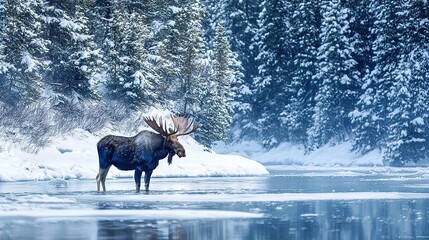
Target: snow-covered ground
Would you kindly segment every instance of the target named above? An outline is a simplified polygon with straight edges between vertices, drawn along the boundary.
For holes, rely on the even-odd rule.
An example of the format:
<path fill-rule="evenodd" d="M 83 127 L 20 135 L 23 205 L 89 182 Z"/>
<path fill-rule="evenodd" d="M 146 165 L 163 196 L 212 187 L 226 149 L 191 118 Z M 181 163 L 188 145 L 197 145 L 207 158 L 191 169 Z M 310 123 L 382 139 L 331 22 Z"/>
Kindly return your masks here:
<path fill-rule="evenodd" d="M 96 147 L 96 143 L 103 136 L 97 136 L 80 129 L 77 129 L 65 136 L 56 138 L 49 147 L 41 150 L 36 154 L 27 153 L 17 148 L 12 147 L 0 153 L 0 181 L 40 180 L 59 179 L 94 179 L 98 172 L 98 157 Z M 191 137 L 184 136 L 179 140 L 184 146 L 187 152 L 187 156 L 183 158 L 174 157 L 172 165 L 168 165 L 166 159 L 160 161 L 160 164 L 153 174 L 153 177 L 168 177 L 185 176 L 189 177 L 212 176 L 244 176 L 269 174 L 263 165 L 255 161 L 236 155 L 229 155 L 217 154 L 205 151 L 203 147 L 194 141 Z M 109 172 L 108 178 L 133 177 L 133 171 L 121 171 L 112 166 Z"/>
<path fill-rule="evenodd" d="M 287 143 L 280 144 L 279 146 L 270 150 L 266 150 L 259 144 L 253 141 L 246 141 L 238 144 L 228 145 L 221 142 L 217 143 L 214 148 L 215 152 L 223 154 L 236 154 L 253 159 L 264 164 L 275 164 L 298 165 L 337 166 L 383 166 L 382 153 L 380 150 L 374 150 L 364 155 L 351 151 L 352 147 L 350 141 L 333 146 L 328 146 L 328 145 L 309 153 L 305 153 L 305 150 L 301 147 Z"/>
<path fill-rule="evenodd" d="M 105 135 L 109 134 L 122 135 L 127 135 L 122 132 L 109 129 L 104 129 L 100 132 L 93 134 L 81 129 L 75 129 L 75 130 L 63 136 L 57 136 L 48 147 L 42 149 L 35 154 L 29 153 L 22 150 L 15 144 L 0 137 L 0 181 L 44 180 L 59 179 L 94 179 L 98 172 L 98 157 L 96 147 L 96 143 Z M 178 139 L 185 147 L 187 155 L 184 159 L 174 156 L 172 165 L 168 165 L 167 160 L 161 160 L 159 165 L 152 175 L 154 177 L 191 177 L 214 176 L 240 176 L 263 175 L 268 173 L 264 166 L 256 161 L 241 156 L 228 154 L 217 154 L 206 150 L 190 136 L 182 136 Z M 133 171 L 121 171 L 113 167 L 109 170 L 108 178 L 114 178 L 133 177 Z M 152 109 L 148 115 L 161 116 L 168 120 L 170 113 L 166 110 Z M 141 130 L 149 128 L 143 126 Z"/>

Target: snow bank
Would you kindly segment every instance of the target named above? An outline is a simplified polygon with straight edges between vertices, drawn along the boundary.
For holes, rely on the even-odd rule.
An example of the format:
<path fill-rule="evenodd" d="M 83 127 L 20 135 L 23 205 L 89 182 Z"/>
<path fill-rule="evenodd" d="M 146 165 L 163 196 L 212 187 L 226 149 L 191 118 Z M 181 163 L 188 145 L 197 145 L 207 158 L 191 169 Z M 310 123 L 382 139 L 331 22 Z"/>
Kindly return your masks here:
<path fill-rule="evenodd" d="M 383 165 L 382 152 L 378 150 L 374 150 L 364 155 L 351 151 L 352 147 L 350 141 L 333 146 L 325 146 L 312 152 L 306 154 L 304 149 L 301 147 L 287 143 L 281 144 L 277 147 L 267 151 L 258 143 L 252 141 L 248 141 L 237 144 L 229 145 L 219 142 L 214 148 L 215 152 L 223 154 L 237 154 L 255 160 L 264 164 L 312 165 L 339 166 L 379 166 Z"/>
<path fill-rule="evenodd" d="M 107 133 L 102 133 L 95 135 L 80 129 L 76 129 L 67 135 L 55 138 L 50 146 L 41 150 L 36 154 L 27 153 L 15 147 L 11 146 L 0 153 L 0 181 L 40 180 L 61 179 L 94 179 L 98 172 L 98 157 L 96 148 L 96 144 L 101 137 Z M 187 151 L 187 156 L 184 158 L 173 157 L 173 163 L 169 166 L 166 160 L 161 160 L 160 164 L 153 174 L 153 177 L 179 177 L 222 176 L 238 176 L 261 175 L 268 174 L 268 171 L 258 162 L 236 155 L 222 155 L 205 151 L 203 147 L 194 141 L 191 137 L 184 136 L 179 138 Z M 121 171 L 112 166 L 107 178 L 112 178 L 133 177 L 133 171 Z M 4 140 L 0 140 L 0 144 L 5 145 Z"/>

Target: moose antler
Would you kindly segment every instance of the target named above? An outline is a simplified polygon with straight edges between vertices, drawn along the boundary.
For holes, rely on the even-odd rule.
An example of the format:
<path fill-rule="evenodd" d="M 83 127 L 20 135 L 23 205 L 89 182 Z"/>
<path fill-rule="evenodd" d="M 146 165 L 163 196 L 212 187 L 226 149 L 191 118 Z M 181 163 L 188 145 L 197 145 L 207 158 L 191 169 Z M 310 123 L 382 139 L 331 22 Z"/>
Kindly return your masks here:
<path fill-rule="evenodd" d="M 167 129 L 167 125 L 165 120 L 163 125 L 162 117 L 159 118 L 159 125 L 156 121 L 155 117 L 143 117 L 144 121 L 154 130 L 162 135 L 166 137 L 174 134 L 178 132 L 178 129 L 175 127 L 170 133 Z"/>
<path fill-rule="evenodd" d="M 198 127 L 199 126 L 195 123 L 194 122 L 194 118 L 189 124 L 189 118 L 185 117 L 175 117 L 172 115 L 170 115 L 173 122 L 174 128 L 175 129 L 169 129 L 169 131 L 167 130 L 167 126 L 166 121 L 162 121 L 162 117 L 159 117 L 159 124 L 156 120 L 155 117 L 145 117 L 143 118 L 146 123 L 154 130 L 164 136 L 167 137 L 174 134 L 177 136 L 187 135 L 196 131 Z"/>
<path fill-rule="evenodd" d="M 174 127 L 177 131 L 177 136 L 187 135 L 196 131 L 198 127 L 199 126 L 195 123 L 194 122 L 194 118 L 189 124 L 189 118 L 185 117 L 175 117 L 171 115 L 172 120 L 174 125 Z M 192 126 L 192 130 L 191 128 Z"/>

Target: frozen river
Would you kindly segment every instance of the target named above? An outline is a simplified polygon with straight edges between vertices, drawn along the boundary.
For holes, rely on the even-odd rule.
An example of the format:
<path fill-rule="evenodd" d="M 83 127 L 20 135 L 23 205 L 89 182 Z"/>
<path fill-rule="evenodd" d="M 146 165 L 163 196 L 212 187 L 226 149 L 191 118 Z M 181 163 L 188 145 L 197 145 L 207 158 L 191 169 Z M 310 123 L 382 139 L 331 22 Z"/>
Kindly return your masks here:
<path fill-rule="evenodd" d="M 270 176 L 248 177 L 179 178 L 152 178 L 150 193 L 134 192 L 133 179 L 107 179 L 107 193 L 95 192 L 95 181 L 83 180 L 60 180 L 33 182 L 0 182 L 0 239 L 271 239 L 429 239 L 429 177 L 427 169 L 409 168 L 404 169 L 363 167 L 355 168 L 338 168 L 270 166 Z"/>

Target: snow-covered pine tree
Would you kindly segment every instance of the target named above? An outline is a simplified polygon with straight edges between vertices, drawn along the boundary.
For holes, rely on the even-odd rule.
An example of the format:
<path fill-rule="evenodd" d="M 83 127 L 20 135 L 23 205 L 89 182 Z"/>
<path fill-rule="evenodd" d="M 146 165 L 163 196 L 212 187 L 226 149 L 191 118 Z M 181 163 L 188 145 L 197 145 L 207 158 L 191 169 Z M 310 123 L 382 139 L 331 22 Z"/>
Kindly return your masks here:
<path fill-rule="evenodd" d="M 222 7 L 219 21 L 224 22 L 224 26 L 230 39 L 232 51 L 238 53 L 238 60 L 242 63 L 243 79 L 245 84 L 249 85 L 253 84 L 253 80 L 258 73 L 257 65 L 255 59 L 258 55 L 257 48 L 253 47 L 254 40 L 258 27 L 259 5 L 260 1 L 250 0 L 233 0 L 231 1 L 225 1 Z"/>
<path fill-rule="evenodd" d="M 154 93 L 158 84 L 158 77 L 153 69 L 152 63 L 149 58 L 148 47 L 145 42 L 153 36 L 149 31 L 146 24 L 144 14 L 140 9 L 133 8 L 128 16 L 129 32 L 127 32 L 122 40 L 122 44 L 124 44 L 123 51 L 123 55 L 129 57 L 127 64 L 128 67 L 125 71 L 126 75 L 130 77 L 129 82 L 138 85 L 137 88 L 142 96 L 139 104 L 147 106 L 149 105 L 153 105 L 159 100 Z"/>
<path fill-rule="evenodd" d="M 161 101 L 160 104 L 167 108 L 171 108 L 171 102 L 178 98 L 174 96 L 177 91 L 174 85 L 175 75 L 174 69 L 175 55 L 173 52 L 176 47 L 174 41 L 173 35 L 177 34 L 177 32 L 174 28 L 175 23 L 174 18 L 177 13 L 177 7 L 173 6 L 170 1 L 160 0 L 151 0 L 144 3 L 144 7 L 147 19 L 148 29 L 151 33 L 151 38 L 146 41 L 149 47 L 148 49 L 153 70 L 158 79 L 156 89 L 156 94 Z"/>
<path fill-rule="evenodd" d="M 235 82 L 236 77 L 236 73 L 232 67 L 233 61 L 233 56 L 224 27 L 223 27 L 222 23 L 218 23 L 214 45 L 212 61 L 213 74 L 212 79 L 216 84 L 217 93 L 223 100 L 223 104 L 228 110 L 230 107 L 230 103 L 232 99 L 231 86 L 232 83 Z"/>
<path fill-rule="evenodd" d="M 4 51 L 6 47 L 5 43 L 7 35 L 6 36 L 7 22 L 8 22 L 7 17 L 6 0 L 0 0 L 0 74 L 7 71 L 9 67 L 9 65 L 6 61 L 6 55 Z"/>
<path fill-rule="evenodd" d="M 95 37 L 90 30 L 90 20 L 87 16 L 91 15 L 90 7 L 91 5 L 85 1 L 81 1 L 76 5 L 75 16 L 76 24 L 82 28 L 80 30 L 72 34 L 74 41 L 74 53 L 71 57 L 74 61 L 77 73 L 80 75 L 79 79 L 81 79 L 78 84 L 82 83 L 77 92 L 84 97 L 91 99 L 98 98 L 100 94 L 97 89 L 102 79 L 102 73 L 104 69 L 103 55 L 101 50 L 95 42 Z"/>
<path fill-rule="evenodd" d="M 90 33 L 88 27 L 88 19 L 85 15 L 85 11 L 86 7 L 83 2 L 69 1 L 60 1 L 50 0 L 47 12 L 48 18 L 47 33 L 47 37 L 49 41 L 49 52 L 47 55 L 50 61 L 50 66 L 46 72 L 45 79 L 51 91 L 49 94 L 55 108 L 60 111 L 67 111 L 76 108 L 72 106 L 78 101 L 98 98 L 98 94 L 96 88 L 96 84 L 94 80 L 101 71 L 102 59 L 101 53 L 94 41 L 94 37 Z"/>
<path fill-rule="evenodd" d="M 250 0 L 234 0 L 230 1 L 224 1 L 220 8 L 214 10 L 221 11 L 218 15 L 220 20 L 222 20 L 231 44 L 231 50 L 237 55 L 236 59 L 241 63 L 238 70 L 243 73 L 241 86 L 236 85 L 236 94 L 234 98 L 237 103 L 233 108 L 234 113 L 233 126 L 233 140 L 238 140 L 244 137 L 248 137 L 252 138 L 257 136 L 254 123 L 254 117 L 252 117 L 251 111 L 254 99 L 251 93 L 253 86 L 254 80 L 258 73 L 258 66 L 256 59 L 258 52 L 258 48 L 254 41 L 258 26 L 259 5 L 260 1 Z"/>
<path fill-rule="evenodd" d="M 376 0 L 370 1 L 370 14 L 373 15 L 375 20 L 371 30 L 374 40 L 372 44 L 372 50 L 374 53 L 372 60 L 374 67 L 370 73 L 365 78 L 365 82 L 362 86 L 364 92 L 360 97 L 355 110 L 351 114 L 353 125 L 354 143 L 353 148 L 358 151 L 364 153 L 383 146 L 388 132 L 387 128 L 388 124 L 386 120 L 388 115 L 387 106 L 388 100 L 387 96 L 389 91 L 394 85 L 396 80 L 393 74 L 396 70 L 399 56 L 401 51 L 401 33 L 397 32 L 396 27 L 397 23 L 396 10 L 398 2 L 387 2 Z"/>
<path fill-rule="evenodd" d="M 107 52 L 110 48 L 110 44 L 105 43 L 110 41 L 110 29 L 112 18 L 113 5 L 113 1 L 109 0 L 96 0 L 91 2 L 91 6 L 90 23 L 90 31 L 94 34 L 97 45 L 102 48 L 103 52 Z"/>
<path fill-rule="evenodd" d="M 291 94 L 290 83 L 290 70 L 292 57 L 290 38 L 289 10 L 287 1 L 281 0 L 266 0 L 260 4 L 262 11 L 259 17 L 259 29 L 257 34 L 258 46 L 260 52 L 257 58 L 259 71 L 259 75 L 256 79 L 253 94 L 255 101 L 252 109 L 252 113 L 255 119 L 262 142 L 267 147 L 272 147 L 288 139 L 289 137 L 287 131 L 284 127 L 286 118 L 280 115 L 289 103 Z"/>
<path fill-rule="evenodd" d="M 292 81 L 291 85 L 293 93 L 290 100 L 290 103 L 285 110 L 285 115 L 289 118 L 286 120 L 291 141 L 295 143 L 306 145 L 307 139 L 307 131 L 311 125 L 311 120 L 314 113 L 315 101 L 314 99 L 318 90 L 318 86 L 314 80 L 317 68 L 317 50 L 320 45 L 319 35 L 320 27 L 320 10 L 319 1 L 312 0 L 308 1 L 295 0 L 291 2 L 292 11 L 291 22 L 291 31 L 290 29 L 291 38 L 294 39 L 292 48 L 295 53 L 293 61 L 294 66 L 291 75 Z"/>
<path fill-rule="evenodd" d="M 351 32 L 350 41 L 354 50 L 351 54 L 358 64 L 356 66 L 361 78 L 361 93 L 355 104 L 355 110 L 349 114 L 352 124 L 351 136 L 353 137 L 353 150 L 357 150 L 362 153 L 365 153 L 375 147 L 375 138 L 373 138 L 362 140 L 360 136 L 367 134 L 365 129 L 368 129 L 368 133 L 376 135 L 379 134 L 377 127 L 373 128 L 369 127 L 373 121 L 377 121 L 381 120 L 377 118 L 371 119 L 372 115 L 360 111 L 358 106 L 370 105 L 370 101 L 366 94 L 370 94 L 372 90 L 371 89 L 366 93 L 365 93 L 367 85 L 370 81 L 370 74 L 374 67 L 374 63 L 373 61 L 374 55 L 372 46 L 376 36 L 377 35 L 371 32 L 375 19 L 375 13 L 372 5 L 367 2 L 358 0 L 349 0 L 344 2 L 345 6 L 350 10 L 349 23 Z"/>
<path fill-rule="evenodd" d="M 106 53 L 107 77 L 106 86 L 108 99 L 123 104 L 131 109 L 136 109 L 145 105 L 151 102 L 154 74 L 147 58 L 147 51 L 144 45 L 145 41 L 149 36 L 146 25 L 143 20 L 142 12 L 134 12 L 137 10 L 128 4 L 115 0 L 111 9 L 112 19 L 104 41 Z"/>
<path fill-rule="evenodd" d="M 222 140 L 226 140 L 228 131 L 229 122 L 226 122 L 229 115 L 229 111 L 221 105 L 223 101 L 216 91 L 215 82 L 204 82 L 202 85 L 204 92 L 203 102 L 201 103 L 202 107 L 197 116 L 199 126 L 199 130 L 196 133 L 196 140 L 205 146 L 205 147 L 210 148 L 214 141 Z"/>
<path fill-rule="evenodd" d="M 364 79 L 370 72 L 374 68 L 372 60 L 373 54 L 371 45 L 374 40 L 374 35 L 370 33 L 372 26 L 375 20 L 373 15 L 370 10 L 370 5 L 367 1 L 355 0 L 348 0 L 343 2 L 345 8 L 349 9 L 350 14 L 348 14 L 348 18 L 350 31 L 350 42 L 354 50 L 352 53 L 353 58 L 357 61 L 357 69 L 360 74 L 361 79 Z"/>
<path fill-rule="evenodd" d="M 203 13 L 203 9 L 197 0 L 189 0 L 183 2 L 180 8 L 175 9 L 177 12 L 173 28 L 178 32 L 170 38 L 170 43 L 174 45 L 173 52 L 175 56 L 174 62 L 175 82 L 178 87 L 177 96 L 179 96 L 175 110 L 182 114 L 189 114 L 193 115 L 200 110 L 199 103 L 202 97 L 201 85 L 204 81 L 208 81 L 207 76 L 207 71 L 208 67 L 207 62 L 208 57 L 204 55 L 206 44 L 203 35 L 202 23 Z"/>
<path fill-rule="evenodd" d="M 387 38 L 397 40 L 400 48 L 397 56 L 397 60 L 393 63 L 394 67 L 389 75 L 391 78 L 384 80 L 393 82 L 389 88 L 385 89 L 387 101 L 386 107 L 387 113 L 386 119 L 387 127 L 387 138 L 385 139 L 386 149 L 384 160 L 391 165 L 400 166 L 408 162 L 417 162 L 427 156 L 428 150 L 429 130 L 425 123 L 428 121 L 428 93 L 429 85 L 428 81 L 429 71 L 428 65 L 429 55 L 429 48 L 426 43 L 429 39 L 428 4 L 420 1 L 403 1 L 400 5 L 388 4 L 386 11 L 393 13 L 389 16 L 395 18 L 390 27 L 394 28 L 394 35 Z"/>
<path fill-rule="evenodd" d="M 228 136 L 231 119 L 230 113 L 231 107 L 231 103 L 233 99 L 233 95 L 231 87 L 237 78 L 233 66 L 233 57 L 225 30 L 220 22 L 218 25 L 214 42 L 214 48 L 211 61 L 212 71 L 209 82 L 205 83 L 203 90 L 205 92 L 204 97 L 200 100 L 201 110 L 198 115 L 200 126 L 198 134 L 199 141 L 207 147 L 210 147 L 214 141 L 226 141 Z"/>
<path fill-rule="evenodd" d="M 178 87 L 175 81 L 176 77 L 175 73 L 174 62 L 173 61 L 174 57 L 170 50 L 173 48 L 171 40 L 167 38 L 165 39 L 161 39 L 155 43 L 155 45 L 152 49 L 151 54 L 154 59 L 153 69 L 158 77 L 159 81 L 157 89 L 159 98 L 162 99 L 164 107 L 171 108 L 170 104 L 173 99 L 178 99 L 174 97 L 177 93 Z"/>
<path fill-rule="evenodd" d="M 319 85 L 319 91 L 315 98 L 316 103 L 313 118 L 313 123 L 311 127 L 308 131 L 309 143 L 309 148 L 317 148 L 328 143 L 335 143 L 346 140 L 350 131 L 351 126 L 348 114 L 353 110 L 359 91 L 359 75 L 356 69 L 356 62 L 352 56 L 353 49 L 349 37 L 349 27 L 347 17 L 349 10 L 342 7 L 339 0 L 321 1 L 322 21 L 322 25 L 320 34 L 321 44 L 318 50 L 318 72 L 315 76 L 315 79 Z"/>
<path fill-rule="evenodd" d="M 402 165 L 409 160 L 413 160 L 417 161 L 423 155 L 424 157 L 424 148 L 419 151 L 415 152 L 417 143 L 425 139 L 419 138 L 415 138 L 416 136 L 409 131 L 413 129 L 412 117 L 413 93 L 411 90 L 412 84 L 411 68 L 408 61 L 399 63 L 393 74 L 395 78 L 395 82 L 388 91 L 386 96 L 389 101 L 387 108 L 389 112 L 385 119 L 388 124 L 386 143 L 386 151 L 383 159 L 391 165 L 398 166 Z M 420 124 L 423 118 L 415 123 Z"/>
<path fill-rule="evenodd" d="M 43 91 L 42 70 L 46 63 L 43 58 L 44 54 L 47 50 L 46 46 L 47 44 L 46 40 L 42 38 L 42 32 L 44 8 L 44 2 L 40 0 L 30 0 L 26 1 L 16 0 L 8 0 L 0 3 L 3 18 L 1 22 L 0 40 L 0 81 L 0 101 L 12 105 L 25 104 L 37 100 Z"/>

